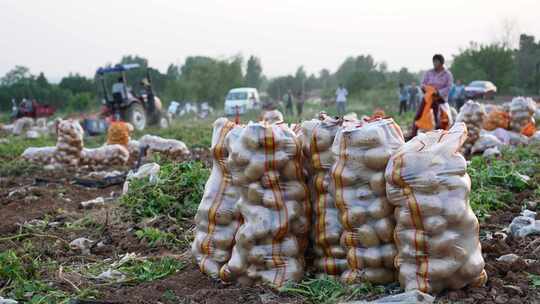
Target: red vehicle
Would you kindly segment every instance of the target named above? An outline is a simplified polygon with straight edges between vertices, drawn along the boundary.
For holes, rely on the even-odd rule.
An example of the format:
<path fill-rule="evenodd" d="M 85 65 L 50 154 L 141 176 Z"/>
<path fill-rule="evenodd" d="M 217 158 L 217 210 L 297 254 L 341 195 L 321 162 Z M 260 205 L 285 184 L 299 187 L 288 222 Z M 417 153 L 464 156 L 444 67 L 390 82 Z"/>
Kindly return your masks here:
<path fill-rule="evenodd" d="M 50 105 L 46 105 L 40 104 L 35 100 L 23 100 L 17 108 L 17 112 L 15 116 L 16 118 L 29 117 L 34 119 L 44 117 L 50 117 L 55 113 L 56 109 Z"/>

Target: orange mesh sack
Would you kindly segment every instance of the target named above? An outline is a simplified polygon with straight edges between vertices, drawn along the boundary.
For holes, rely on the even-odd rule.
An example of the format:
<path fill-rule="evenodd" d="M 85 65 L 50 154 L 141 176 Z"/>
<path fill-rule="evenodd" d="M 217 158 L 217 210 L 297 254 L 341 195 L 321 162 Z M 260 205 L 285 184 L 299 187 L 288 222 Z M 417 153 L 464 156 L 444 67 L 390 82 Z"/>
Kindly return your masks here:
<path fill-rule="evenodd" d="M 192 252 L 202 272 L 214 278 L 219 278 L 220 270 L 230 259 L 235 235 L 242 219 L 236 204 L 239 198 L 239 188 L 232 184 L 232 179 L 230 171 L 227 165 L 227 159 L 229 155 L 226 145 L 227 135 L 234 129 L 240 128 L 225 118 L 219 118 L 214 124 L 211 149 L 213 164 L 211 174 L 206 184 L 204 194 L 195 217 L 196 228 L 194 241 L 192 245 Z"/>
<path fill-rule="evenodd" d="M 435 127 L 435 121 L 433 112 L 432 107 L 434 100 L 434 96 L 436 89 L 430 86 L 425 86 L 425 92 L 423 101 L 424 105 L 421 115 L 415 122 L 416 126 L 419 131 L 423 132 L 432 131 Z"/>
<path fill-rule="evenodd" d="M 237 138 L 228 142 L 229 156 L 228 162 L 231 169 L 232 183 L 240 188 L 241 197 L 237 205 L 244 222 L 237 231 L 231 258 L 222 271 L 222 277 L 232 280 L 238 280 L 243 286 L 262 283 L 280 287 L 287 282 L 301 280 L 304 272 L 304 251 L 307 245 L 309 228 L 308 211 L 308 190 L 304 180 L 305 176 L 302 169 L 301 145 L 298 138 L 289 128 L 282 124 L 249 123 L 240 133 Z"/>
<path fill-rule="evenodd" d="M 485 283 L 487 279 L 479 239 L 479 223 L 469 204 L 469 197 L 471 182 L 466 170 L 466 161 L 459 151 L 467 136 L 465 123 L 457 123 L 448 131 L 439 130 L 419 135 L 401 147 L 391 158 L 386 170 L 387 191 L 388 199 L 396 206 L 395 213 L 397 224 L 395 232 L 395 239 L 398 251 L 396 266 L 399 270 L 399 280 L 403 288 L 407 291 L 415 289 L 428 293 L 437 293 L 444 289 L 460 289 L 467 285 L 479 287 Z"/>
<path fill-rule="evenodd" d="M 509 129 L 510 121 L 510 114 L 507 112 L 497 109 L 495 109 L 488 114 L 484 121 L 483 127 L 485 130 L 492 131 L 498 128 L 507 129 Z"/>
<path fill-rule="evenodd" d="M 57 140 L 55 157 L 55 161 L 61 165 L 78 166 L 80 160 L 81 152 L 84 146 L 83 141 L 83 136 L 84 132 L 78 121 L 70 120 L 59 120 L 57 126 Z"/>
<path fill-rule="evenodd" d="M 397 252 L 394 242 L 394 206 L 386 199 L 386 185 L 384 173 L 387 163 L 391 156 L 404 142 L 403 135 L 398 125 L 391 119 L 383 119 L 358 126 L 345 127 L 339 131 L 333 143 L 332 150 L 337 160 L 331 170 L 332 180 L 331 186 L 336 205 L 339 210 L 340 218 L 343 228 L 343 232 L 340 239 L 341 245 L 347 249 L 348 269 L 342 274 L 341 279 L 348 283 L 356 283 L 366 281 L 379 284 L 389 283 L 395 281 L 394 258 Z"/>
<path fill-rule="evenodd" d="M 532 136 L 535 131 L 535 124 L 534 117 L 536 110 L 536 103 L 530 98 L 521 97 L 517 97 L 512 100 L 510 107 L 510 116 L 511 120 L 510 125 L 511 130 L 522 133 L 527 136 Z"/>
<path fill-rule="evenodd" d="M 121 121 L 117 121 L 110 124 L 107 135 L 107 144 L 110 145 L 118 144 L 127 147 L 130 139 L 129 132 L 129 128 L 127 124 L 127 123 Z"/>
<path fill-rule="evenodd" d="M 340 244 L 340 239 L 343 229 L 339 217 L 339 211 L 335 205 L 335 201 L 329 190 L 329 186 L 331 178 L 331 169 L 335 161 L 331 148 L 336 134 L 341 126 L 341 122 L 328 116 L 321 116 L 321 119 L 316 119 L 302 123 L 302 132 L 301 138 L 305 163 L 308 174 L 308 184 L 311 191 L 312 229 L 311 237 L 313 245 L 314 263 L 317 274 L 339 275 L 348 267 L 345 248 Z"/>
<path fill-rule="evenodd" d="M 473 100 L 469 100 L 462 106 L 458 115 L 455 122 L 462 122 L 466 125 L 468 132 L 467 140 L 465 142 L 462 149 L 465 154 L 468 154 L 473 146 L 480 136 L 480 132 L 484 123 L 484 119 L 486 115 L 486 113 L 483 105 Z"/>

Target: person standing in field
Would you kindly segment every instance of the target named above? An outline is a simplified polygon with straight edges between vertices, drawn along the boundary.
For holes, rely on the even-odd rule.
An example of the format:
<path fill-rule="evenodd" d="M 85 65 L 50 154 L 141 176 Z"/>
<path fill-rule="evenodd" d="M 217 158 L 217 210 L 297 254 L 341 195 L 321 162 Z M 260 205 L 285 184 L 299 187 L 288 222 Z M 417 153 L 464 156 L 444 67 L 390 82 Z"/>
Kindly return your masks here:
<path fill-rule="evenodd" d="M 399 115 L 400 115 L 405 112 L 407 112 L 408 92 L 403 83 L 399 83 L 399 88 L 398 92 L 399 100 Z"/>
<path fill-rule="evenodd" d="M 419 95 L 418 93 L 419 89 L 415 82 L 413 81 L 408 89 L 408 104 L 409 108 L 413 110 L 415 112 L 418 106 L 418 99 Z"/>
<path fill-rule="evenodd" d="M 297 114 L 300 120 L 303 112 L 303 108 L 305 99 L 304 94 L 302 91 L 299 95 L 299 96 L 296 101 Z"/>
<path fill-rule="evenodd" d="M 466 97 L 465 94 L 465 87 L 462 83 L 461 80 L 457 80 L 455 85 L 452 87 L 452 91 L 456 109 L 457 109 L 458 112 L 465 102 Z"/>
<path fill-rule="evenodd" d="M 426 129 L 445 129 L 449 128 L 452 119 L 449 108 L 448 101 L 449 92 L 453 84 L 453 77 L 450 71 L 444 67 L 445 58 L 441 55 L 437 54 L 432 57 L 433 68 L 425 73 L 422 83 L 422 91 L 425 92 L 424 97 L 416 114 L 411 135 L 416 136 L 420 124 L 423 126 L 419 128 L 426 130 L 425 126 L 431 126 Z M 432 111 L 426 108 L 426 106 L 431 108 Z"/>
<path fill-rule="evenodd" d="M 293 95 L 290 88 L 285 96 L 286 110 L 286 115 L 294 115 L 293 110 Z"/>
<path fill-rule="evenodd" d="M 346 110 L 346 104 L 347 100 L 348 92 L 341 83 L 336 91 L 336 103 L 338 116 L 342 116 L 345 114 Z"/>

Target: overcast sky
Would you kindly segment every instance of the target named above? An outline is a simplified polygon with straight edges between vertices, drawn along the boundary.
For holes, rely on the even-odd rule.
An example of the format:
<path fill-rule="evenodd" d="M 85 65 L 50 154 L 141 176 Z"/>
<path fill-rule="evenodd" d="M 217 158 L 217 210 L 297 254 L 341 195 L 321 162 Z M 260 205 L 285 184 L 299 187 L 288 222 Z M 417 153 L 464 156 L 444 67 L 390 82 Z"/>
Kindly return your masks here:
<path fill-rule="evenodd" d="M 203 55 L 225 58 L 241 53 L 245 58 L 252 54 L 261 57 L 264 73 L 270 76 L 293 73 L 299 65 L 304 65 L 308 72 L 316 72 L 323 68 L 334 70 L 349 55 L 372 54 L 376 60 L 387 62 L 390 69 L 398 69 L 403 66 L 415 71 L 429 67 L 433 53 L 443 53 L 448 59 L 471 41 L 490 42 L 498 39 L 503 20 L 513 20 L 519 31 L 533 34 L 540 40 L 540 0 L 448 0 L 444 1 L 422 0 L 224 0 L 198 0 L 190 1 L 168 0 L 0 0 L 0 76 L 17 64 L 28 66 L 33 73 L 44 72 L 50 79 L 56 79 L 70 72 L 78 72 L 91 77 L 96 68 L 108 62 L 116 62 L 125 54 L 136 54 L 149 58 L 150 64 L 164 71 L 169 63 L 181 64 L 188 55 Z"/>

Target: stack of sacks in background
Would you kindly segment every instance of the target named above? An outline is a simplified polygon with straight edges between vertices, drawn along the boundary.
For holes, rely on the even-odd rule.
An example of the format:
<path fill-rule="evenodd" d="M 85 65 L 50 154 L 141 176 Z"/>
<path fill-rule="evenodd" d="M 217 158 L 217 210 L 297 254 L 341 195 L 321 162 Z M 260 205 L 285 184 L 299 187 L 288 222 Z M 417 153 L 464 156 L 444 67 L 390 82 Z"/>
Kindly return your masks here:
<path fill-rule="evenodd" d="M 486 114 L 485 110 L 483 105 L 473 100 L 468 100 L 462 107 L 457 117 L 456 122 L 462 122 L 466 124 L 468 131 L 468 136 L 462 150 L 465 155 L 470 154 L 472 148 L 479 138 L 482 128 Z"/>
<path fill-rule="evenodd" d="M 237 202 L 240 196 L 240 189 L 232 183 L 231 173 L 227 165 L 229 154 L 226 144 L 226 139 L 234 140 L 227 136 L 234 128 L 241 129 L 224 117 L 214 121 L 211 152 L 213 160 L 212 170 L 205 187 L 205 191 L 195 217 L 196 227 L 195 235 L 192 247 L 192 252 L 201 271 L 213 278 L 220 278 L 221 268 L 230 260 L 235 235 L 242 220 L 237 206 Z M 221 276 L 224 281 L 228 280 L 226 276 Z"/>
<path fill-rule="evenodd" d="M 47 165 L 55 163 L 55 159 L 54 156 L 56 152 L 56 147 L 31 147 L 26 149 L 21 156 L 24 159 L 30 162 L 36 163 L 38 164 Z"/>
<path fill-rule="evenodd" d="M 262 116 L 262 122 L 265 122 L 270 124 L 275 123 L 279 123 L 283 122 L 283 115 L 280 111 L 276 110 L 272 110 L 268 111 L 265 111 Z"/>
<path fill-rule="evenodd" d="M 135 164 L 139 158 L 141 146 L 139 141 L 130 139 L 127 147 L 129 154 L 128 164 L 131 165 Z"/>
<path fill-rule="evenodd" d="M 395 215 L 397 222 L 395 234 L 398 251 L 396 265 L 399 269 L 399 281 L 406 291 L 417 289 L 423 292 L 436 293 L 446 288 L 458 289 L 468 285 L 480 288 L 487 280 L 479 239 L 479 223 L 469 204 L 468 199 L 472 182 L 466 172 L 466 161 L 459 152 L 467 136 L 466 126 L 462 123 L 457 123 L 448 131 L 434 131 L 419 135 L 401 147 L 392 157 L 386 169 L 387 193 L 389 201 L 396 206 Z"/>
<path fill-rule="evenodd" d="M 510 114 L 502 109 L 502 107 L 496 107 L 490 111 L 484 121 L 483 129 L 490 131 L 492 131 L 498 128 L 509 129 L 510 123 Z"/>
<path fill-rule="evenodd" d="M 517 97 L 512 100 L 510 107 L 510 116 L 511 120 L 510 125 L 510 129 L 515 132 L 520 133 L 526 136 L 531 137 L 536 132 L 534 116 L 536 111 L 536 103 L 530 98 L 521 97 Z"/>
<path fill-rule="evenodd" d="M 366 281 L 379 284 L 389 283 L 395 280 L 394 259 L 397 253 L 393 236 L 395 224 L 393 207 L 386 197 L 386 185 L 384 173 L 391 155 L 405 142 L 400 127 L 391 119 L 380 119 L 365 124 L 360 127 L 345 127 L 339 131 L 333 143 L 332 150 L 337 160 L 332 169 L 332 192 L 337 206 L 340 212 L 340 217 L 343 228 L 341 243 L 347 250 L 348 269 L 340 276 L 345 283 L 358 283 Z"/>
<path fill-rule="evenodd" d="M 308 191 L 302 166 L 301 144 L 295 133 L 283 124 L 272 124 L 250 123 L 239 131 L 238 136 L 227 141 L 229 153 L 228 166 L 231 171 L 233 185 L 240 188 L 240 199 L 237 206 L 244 221 L 237 232 L 231 258 L 222 271 L 222 276 L 228 280 L 236 280 L 244 285 L 263 283 L 278 287 L 283 286 L 287 281 L 299 281 L 304 275 L 304 251 L 308 244 L 309 216 Z"/>
<path fill-rule="evenodd" d="M 129 152 L 126 147 L 118 144 L 111 145 L 107 145 L 93 149 L 84 148 L 81 152 L 81 156 L 80 165 L 84 166 L 88 166 L 93 169 L 108 167 L 113 166 L 122 166 L 127 164 L 129 157 Z"/>
<path fill-rule="evenodd" d="M 171 160 L 178 161 L 183 161 L 187 159 L 191 154 L 189 150 L 186 145 L 182 141 L 171 139 L 167 139 L 156 136 L 150 135 L 145 135 L 138 140 L 139 146 L 148 146 L 147 157 L 152 157 L 153 154 L 157 154 Z"/>
<path fill-rule="evenodd" d="M 83 139 L 84 132 L 78 121 L 74 120 L 60 120 L 57 124 L 57 138 L 56 151 L 54 155 L 55 159 L 55 162 L 61 165 L 74 166 L 78 166 L 80 161 L 82 149 L 84 148 Z"/>
<path fill-rule="evenodd" d="M 331 148 L 336 134 L 340 128 L 342 121 L 334 119 L 326 115 L 321 115 L 318 119 L 302 122 L 301 139 L 305 165 L 308 175 L 308 184 L 311 191 L 312 229 L 311 237 L 314 252 L 314 263 L 317 275 L 325 275 L 338 276 L 348 268 L 346 251 L 340 243 L 340 239 L 343 229 L 339 217 L 339 212 L 329 188 L 331 177 L 331 169 L 335 161 Z"/>
<path fill-rule="evenodd" d="M 13 135 L 22 135 L 24 131 L 25 131 L 33 127 L 35 123 L 33 118 L 27 117 L 23 117 L 18 119 L 17 119 L 10 128 Z"/>

